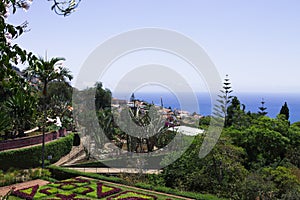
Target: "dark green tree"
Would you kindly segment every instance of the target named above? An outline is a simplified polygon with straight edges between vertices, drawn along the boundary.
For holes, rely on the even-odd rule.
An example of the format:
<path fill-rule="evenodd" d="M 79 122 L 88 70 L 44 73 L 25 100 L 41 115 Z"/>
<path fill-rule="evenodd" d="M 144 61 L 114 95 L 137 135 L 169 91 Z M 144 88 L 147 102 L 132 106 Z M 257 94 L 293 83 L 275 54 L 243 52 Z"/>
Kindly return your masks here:
<path fill-rule="evenodd" d="M 71 102 L 72 100 L 72 95 L 73 89 L 71 85 L 67 82 L 61 81 L 52 81 L 54 82 L 50 82 L 48 86 L 48 95 L 50 99 L 54 97 L 59 97 L 60 100 L 64 102 Z"/>
<path fill-rule="evenodd" d="M 229 104 L 230 106 L 230 102 L 233 97 L 233 96 L 230 95 L 233 91 L 231 87 L 231 83 L 229 77 L 228 79 L 228 75 L 226 75 L 226 77 L 224 80 L 223 84 L 223 88 L 221 91 L 220 89 L 221 95 L 218 95 L 219 99 L 216 101 L 220 104 L 214 106 L 214 112 L 213 114 L 217 116 L 225 119 L 225 127 L 229 126 L 228 125 L 228 121 L 227 123 L 228 117 L 227 118 L 228 114 L 227 111 Z"/>
<path fill-rule="evenodd" d="M 48 84 L 48 92 L 49 102 L 48 107 L 49 105 L 49 110 L 48 114 L 49 114 L 51 118 L 55 118 L 59 116 L 62 122 L 62 126 L 70 130 L 73 128 L 72 122 L 73 122 L 72 114 L 71 109 L 72 111 L 72 94 L 73 88 L 68 84 L 70 83 L 59 81 L 54 81 Z"/>
<path fill-rule="evenodd" d="M 288 121 L 289 119 L 289 115 L 290 117 L 289 113 L 289 109 L 286 101 L 283 106 L 282 106 L 279 114 L 283 114 L 286 118 Z"/>
<path fill-rule="evenodd" d="M 101 82 L 97 82 L 95 85 L 96 89 L 95 98 L 95 106 L 97 111 L 101 109 L 107 109 L 111 107 L 111 97 L 112 99 L 111 91 L 108 89 L 104 89 L 102 84 Z"/>
<path fill-rule="evenodd" d="M 238 124 L 241 122 L 242 116 L 245 114 L 244 109 L 245 111 L 245 106 L 240 103 L 239 99 L 238 99 L 235 95 L 231 101 L 231 103 L 229 107 L 228 105 L 227 112 L 227 127 L 231 126 L 236 123 Z"/>
<path fill-rule="evenodd" d="M 258 114 L 262 116 L 264 116 L 269 112 L 266 112 L 267 107 L 266 109 L 265 104 L 264 98 L 263 100 L 262 98 L 261 105 L 259 108 L 258 106 L 259 110 Z"/>

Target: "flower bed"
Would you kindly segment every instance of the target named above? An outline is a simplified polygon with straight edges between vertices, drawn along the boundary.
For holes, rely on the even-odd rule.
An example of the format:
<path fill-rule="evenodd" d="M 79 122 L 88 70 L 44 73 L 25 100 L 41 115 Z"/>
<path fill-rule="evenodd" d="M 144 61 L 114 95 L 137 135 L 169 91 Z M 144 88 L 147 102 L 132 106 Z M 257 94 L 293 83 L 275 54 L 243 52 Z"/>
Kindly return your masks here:
<path fill-rule="evenodd" d="M 158 198 L 153 195 L 145 194 L 133 191 L 123 191 L 119 188 L 104 184 L 96 180 L 80 178 L 73 178 L 57 182 L 48 184 L 44 186 L 39 187 L 38 185 L 17 190 L 12 194 L 23 199 L 59 199 L 63 200 L 78 199 L 76 200 L 85 199 L 99 199 L 106 198 L 109 200 L 155 200 Z"/>
<path fill-rule="evenodd" d="M 17 190 L 13 192 L 14 195 L 24 199 L 33 199 L 33 198 L 37 191 L 39 187 L 40 186 L 36 185 L 34 186 L 25 188 Z"/>
<path fill-rule="evenodd" d="M 119 188 L 113 187 L 109 187 L 102 184 L 103 183 L 98 182 L 97 185 L 97 197 L 100 198 L 106 197 L 119 192 L 122 190 Z"/>
<path fill-rule="evenodd" d="M 132 191 L 125 191 L 119 194 L 108 198 L 107 200 L 156 200 L 157 198 L 156 196 L 147 194 L 147 195 L 145 194 Z"/>

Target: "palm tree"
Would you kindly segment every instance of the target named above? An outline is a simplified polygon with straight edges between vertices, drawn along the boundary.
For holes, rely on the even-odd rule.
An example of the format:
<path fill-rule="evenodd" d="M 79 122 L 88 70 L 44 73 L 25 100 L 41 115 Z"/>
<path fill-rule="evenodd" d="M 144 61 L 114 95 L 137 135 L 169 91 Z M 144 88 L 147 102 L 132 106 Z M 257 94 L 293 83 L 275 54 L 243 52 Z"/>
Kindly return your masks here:
<path fill-rule="evenodd" d="M 31 66 L 24 70 L 25 76 L 30 79 L 29 80 L 37 82 L 40 81 L 42 84 L 42 94 L 43 102 L 42 100 L 43 108 L 43 125 L 44 123 L 43 129 L 43 133 L 42 154 L 42 168 L 44 168 L 44 156 L 45 148 L 44 150 L 45 138 L 45 134 L 46 112 L 46 106 L 47 92 L 48 84 L 53 81 L 66 81 L 66 77 L 67 78 L 71 81 L 73 77 L 68 69 L 63 67 L 61 61 L 63 61 L 66 59 L 57 57 L 52 59 L 48 61 L 48 60 L 41 57 L 40 58 L 36 60 L 35 64 Z"/>
<path fill-rule="evenodd" d="M 66 81 L 66 77 L 67 78 L 71 81 L 73 77 L 68 69 L 63 67 L 61 61 L 63 61 L 66 59 L 62 58 L 58 58 L 60 57 L 52 58 L 49 62 L 48 60 L 41 57 L 36 61 L 36 62 L 34 66 L 30 66 L 24 71 L 26 76 L 32 80 L 39 81 L 43 84 L 42 89 L 42 93 L 45 98 L 47 95 L 47 88 L 49 83 L 56 80 L 57 81 Z"/>

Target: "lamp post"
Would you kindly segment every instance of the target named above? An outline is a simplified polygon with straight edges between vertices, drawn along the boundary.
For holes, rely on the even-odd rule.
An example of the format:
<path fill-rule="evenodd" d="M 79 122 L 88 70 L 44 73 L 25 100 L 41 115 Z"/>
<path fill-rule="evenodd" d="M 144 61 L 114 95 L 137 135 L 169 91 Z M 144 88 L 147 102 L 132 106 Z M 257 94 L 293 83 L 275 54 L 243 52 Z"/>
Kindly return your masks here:
<path fill-rule="evenodd" d="M 46 94 L 43 94 L 43 116 L 42 123 L 43 121 L 42 136 L 42 169 L 44 169 L 45 153 L 45 128 L 47 119 L 46 116 Z"/>
<path fill-rule="evenodd" d="M 46 99 L 47 90 L 45 89 L 44 89 L 43 94 L 43 118 L 42 120 L 43 124 L 43 128 L 42 133 L 43 131 L 42 147 L 42 169 L 46 168 L 45 167 L 45 129 L 47 121 L 47 117 L 46 108 L 47 108 Z"/>

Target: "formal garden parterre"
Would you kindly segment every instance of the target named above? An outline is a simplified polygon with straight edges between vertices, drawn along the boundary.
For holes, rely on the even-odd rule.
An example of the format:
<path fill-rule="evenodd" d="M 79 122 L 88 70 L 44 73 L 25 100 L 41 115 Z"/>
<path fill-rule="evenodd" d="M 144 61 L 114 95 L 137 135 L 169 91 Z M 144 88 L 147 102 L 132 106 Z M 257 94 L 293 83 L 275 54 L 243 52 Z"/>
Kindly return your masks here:
<path fill-rule="evenodd" d="M 97 199 L 120 200 L 129 200 L 133 199 L 138 200 L 155 200 L 159 198 L 155 195 L 151 194 L 147 194 L 147 192 L 143 192 L 131 190 L 127 190 L 123 188 L 115 187 L 102 182 L 99 180 L 84 178 L 80 177 L 76 177 L 52 183 L 42 186 L 36 185 L 29 187 L 20 189 L 13 192 L 13 195 L 21 199 L 59 199 L 63 200 L 72 199 Z M 164 199 L 172 199 L 166 196 Z"/>

